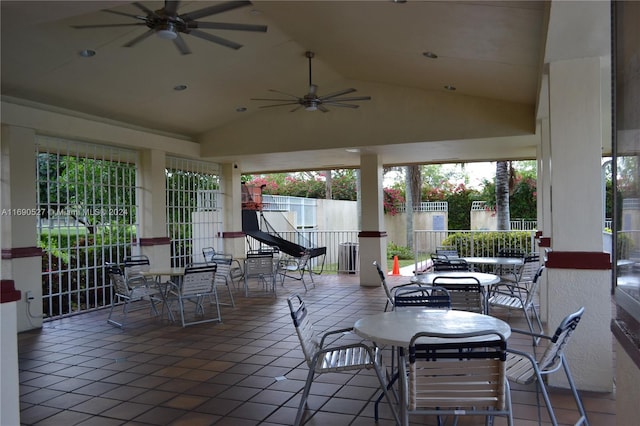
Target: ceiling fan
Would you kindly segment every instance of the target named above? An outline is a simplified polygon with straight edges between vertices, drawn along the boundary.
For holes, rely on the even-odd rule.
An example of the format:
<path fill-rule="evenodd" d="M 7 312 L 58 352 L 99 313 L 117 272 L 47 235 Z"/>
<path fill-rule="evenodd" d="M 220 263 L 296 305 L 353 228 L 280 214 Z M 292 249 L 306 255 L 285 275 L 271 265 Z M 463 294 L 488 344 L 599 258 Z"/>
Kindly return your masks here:
<path fill-rule="evenodd" d="M 319 96 L 317 93 L 318 86 L 312 83 L 312 68 L 311 61 L 314 56 L 314 52 L 308 51 L 304 55 L 308 58 L 309 78 L 309 92 L 302 97 L 300 97 L 269 88 L 269 91 L 281 94 L 290 97 L 287 99 L 265 98 L 253 98 L 250 100 L 281 102 L 277 104 L 259 106 L 265 108 L 292 105 L 299 105 L 289 112 L 293 112 L 303 107 L 308 111 L 314 111 L 319 110 L 326 113 L 330 110 L 325 106 L 356 108 L 360 106 L 356 104 L 344 103 L 346 102 L 371 100 L 371 96 L 339 97 L 351 93 L 356 92 L 356 89 L 352 88 L 345 89 L 325 96 Z"/>
<path fill-rule="evenodd" d="M 177 48 L 183 55 L 190 54 L 190 50 L 180 35 L 180 33 L 191 35 L 233 49 L 239 49 L 242 45 L 218 36 L 213 35 L 200 30 L 205 29 L 228 30 L 262 32 L 266 32 L 267 26 L 259 25 L 213 22 L 205 22 L 195 21 L 197 19 L 217 14 L 245 6 L 251 5 L 251 1 L 230 1 L 179 15 L 177 11 L 179 7 L 180 1 L 165 1 L 163 8 L 154 11 L 139 2 L 131 3 L 147 15 L 135 15 L 118 11 L 105 9 L 101 11 L 133 18 L 141 22 L 132 23 L 85 25 L 76 25 L 71 27 L 78 29 L 109 27 L 140 26 L 147 26 L 149 30 L 125 44 L 124 47 L 131 47 L 155 33 L 161 38 L 172 40 Z"/>

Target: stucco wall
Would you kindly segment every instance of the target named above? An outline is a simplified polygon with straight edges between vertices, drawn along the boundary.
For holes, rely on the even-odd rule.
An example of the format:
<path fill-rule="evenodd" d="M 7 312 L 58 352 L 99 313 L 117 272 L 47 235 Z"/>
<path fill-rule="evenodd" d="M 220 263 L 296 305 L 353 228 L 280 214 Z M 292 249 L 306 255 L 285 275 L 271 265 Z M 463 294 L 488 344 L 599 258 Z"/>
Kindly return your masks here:
<path fill-rule="evenodd" d="M 358 221 L 357 202 L 353 201 L 339 200 L 335 200 L 317 199 L 317 220 L 318 230 L 358 230 Z"/>
<path fill-rule="evenodd" d="M 393 216 L 388 214 L 385 215 L 385 225 L 388 236 L 387 241 L 400 246 L 407 246 L 406 224 L 407 216 L 404 212 Z M 434 222 L 443 224 L 445 231 L 447 228 L 448 216 L 447 212 L 437 211 L 439 212 L 414 212 L 413 216 L 414 222 L 414 230 L 434 230 Z"/>

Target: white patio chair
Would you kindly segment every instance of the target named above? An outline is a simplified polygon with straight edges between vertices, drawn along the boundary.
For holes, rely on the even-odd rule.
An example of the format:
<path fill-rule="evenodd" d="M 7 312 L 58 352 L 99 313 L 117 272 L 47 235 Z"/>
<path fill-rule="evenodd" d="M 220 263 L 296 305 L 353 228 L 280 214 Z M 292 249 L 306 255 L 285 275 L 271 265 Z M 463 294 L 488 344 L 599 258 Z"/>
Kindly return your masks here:
<path fill-rule="evenodd" d="M 399 286 L 394 288 L 394 299 L 393 297 L 394 310 L 401 308 L 416 308 L 447 309 L 451 309 L 451 298 L 450 293 L 446 288 L 438 286 L 421 286 L 415 285 Z"/>
<path fill-rule="evenodd" d="M 309 277 L 315 289 L 315 283 L 313 279 L 313 275 L 311 270 L 310 257 L 310 251 L 306 250 L 300 257 L 291 257 L 281 258 L 278 263 L 277 272 L 281 277 L 281 285 L 284 285 L 285 278 L 291 278 L 302 282 L 306 292 L 308 290 L 305 278 L 305 271 Z"/>
<path fill-rule="evenodd" d="M 146 272 L 150 270 L 150 263 L 149 258 L 145 255 L 133 255 L 125 257 L 123 264 L 124 268 L 124 274 L 126 278 L 133 276 L 138 275 L 142 272 Z"/>
<path fill-rule="evenodd" d="M 384 311 L 386 312 L 390 306 L 393 311 L 393 297 L 391 293 L 390 289 L 387 283 L 385 274 L 376 260 L 373 264 L 377 271 L 379 275 L 381 280 L 381 284 L 384 290 L 387 299 L 385 305 Z"/>
<path fill-rule="evenodd" d="M 140 275 L 134 275 L 127 279 L 120 267 L 112 263 L 106 263 L 107 273 L 110 279 L 112 290 L 112 295 L 111 306 L 107 320 L 108 323 L 124 329 L 132 303 L 138 301 L 145 300 L 149 301 L 150 308 L 154 315 L 159 315 L 156 304 L 165 302 L 161 291 L 154 281 L 151 281 Z M 117 303 L 122 303 L 122 319 L 118 321 L 114 317 L 114 309 Z M 140 308 L 147 307 L 143 304 Z"/>
<path fill-rule="evenodd" d="M 408 424 L 409 415 L 417 414 L 438 416 L 439 424 L 442 416 L 486 416 L 488 423 L 495 416 L 505 416 L 509 425 L 513 425 L 511 401 L 509 383 L 506 377 L 506 340 L 500 333 L 488 331 L 472 333 L 449 334 L 431 333 L 418 333 L 411 340 L 409 348 L 408 370 L 405 362 L 400 362 L 400 376 L 405 384 L 403 393 L 406 397 L 403 409 L 403 424 Z M 443 343 L 420 343 L 421 338 L 439 338 Z"/>
<path fill-rule="evenodd" d="M 229 305 L 235 308 L 235 304 L 230 284 L 234 284 L 231 273 L 234 262 L 231 254 L 215 253 L 211 258 L 206 261 L 207 264 L 216 264 L 215 283 L 216 286 L 225 285 L 230 301 L 229 303 L 218 302 L 221 305 Z"/>
<path fill-rule="evenodd" d="M 274 252 L 265 252 L 261 253 L 247 253 L 247 257 L 244 264 L 244 280 L 245 296 L 248 297 L 250 292 L 249 282 L 251 278 L 255 278 L 262 284 L 264 292 L 267 293 L 271 292 L 275 298 L 276 296 L 276 270 L 274 256 Z"/>
<path fill-rule="evenodd" d="M 552 336 L 537 334 L 521 330 L 512 329 L 512 333 L 520 333 L 548 340 L 549 344 L 541 358 L 537 361 L 534 355 L 514 349 L 508 349 L 507 366 L 506 373 L 510 381 L 521 384 L 537 383 L 536 396 L 538 411 L 538 423 L 541 424 L 539 395 L 538 390 L 542 393 L 551 422 L 555 426 L 559 425 L 557 420 L 548 395 L 543 377 L 553 373 L 563 368 L 580 415 L 575 425 L 589 425 L 586 413 L 571 374 L 564 352 L 567 345 L 584 312 L 584 306 L 580 309 L 564 318 Z"/>
<path fill-rule="evenodd" d="M 321 336 L 316 335 L 311 319 L 304 302 L 299 295 L 295 294 L 287 298 L 290 312 L 309 370 L 299 405 L 294 425 L 301 425 L 308 396 L 315 375 L 330 372 L 340 372 L 367 369 L 374 369 L 383 392 L 386 397 L 397 423 L 399 424 L 399 418 L 389 394 L 384 376 L 384 368 L 381 357 L 381 352 L 379 348 L 369 346 L 362 342 L 343 345 L 334 345 L 336 339 L 345 333 L 352 331 L 352 327 L 330 331 L 325 333 Z M 330 345 L 326 344 L 326 339 L 336 337 Z"/>
<path fill-rule="evenodd" d="M 488 300 L 489 309 L 494 308 L 502 308 L 510 311 L 515 310 L 521 311 L 526 320 L 531 333 L 543 333 L 544 329 L 535 304 L 535 297 L 538 291 L 539 286 L 542 274 L 544 270 L 544 266 L 540 266 L 533 278 L 530 285 L 523 284 L 511 283 L 504 281 L 492 287 L 490 296 Z M 534 330 L 530 314 L 533 314 L 538 327 L 537 331 Z M 533 345 L 536 346 L 539 342 L 539 338 L 532 336 Z"/>
<path fill-rule="evenodd" d="M 438 276 L 433 279 L 432 285 L 442 287 L 449 291 L 451 302 L 451 309 L 480 313 L 486 313 L 484 291 L 480 282 L 476 277 L 466 276 L 462 273 L 458 276 Z M 454 283 L 451 281 L 460 281 Z"/>
<path fill-rule="evenodd" d="M 180 314 L 182 326 L 185 327 L 191 325 L 216 321 L 222 323 L 218 298 L 215 283 L 216 265 L 200 263 L 189 265 L 185 268 L 184 276 L 179 280 L 169 282 L 171 286 L 168 296 L 169 309 L 171 310 L 173 303 L 177 303 Z M 205 317 L 205 311 L 203 302 L 205 297 L 209 297 L 216 309 L 216 316 L 212 317 Z M 191 303 L 194 308 L 192 314 L 192 320 L 187 320 L 186 302 Z"/>

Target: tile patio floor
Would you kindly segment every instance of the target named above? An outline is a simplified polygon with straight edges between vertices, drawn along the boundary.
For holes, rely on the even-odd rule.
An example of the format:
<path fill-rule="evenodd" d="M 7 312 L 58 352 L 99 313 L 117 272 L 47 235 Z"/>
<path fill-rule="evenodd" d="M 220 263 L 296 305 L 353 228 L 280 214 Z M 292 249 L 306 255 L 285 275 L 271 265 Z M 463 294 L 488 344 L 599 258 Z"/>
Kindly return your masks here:
<path fill-rule="evenodd" d="M 21 420 L 23 425 L 87 426 L 132 425 L 234 425 L 290 425 L 293 421 L 307 371 L 286 303 L 288 294 L 299 292 L 305 300 L 319 332 L 340 327 L 350 327 L 360 317 L 382 311 L 384 304 L 383 289 L 359 287 L 357 276 L 349 275 L 316 277 L 316 287 L 305 294 L 300 282 L 287 280 L 276 298 L 267 296 L 247 298 L 236 292 L 236 308 L 222 307 L 223 324 L 211 323 L 184 328 L 150 316 L 147 308 L 131 314 L 130 322 L 124 331 L 106 323 L 108 310 L 99 310 L 45 323 L 42 329 L 22 333 L 18 335 L 20 380 Z M 374 425 L 373 402 L 378 393 L 378 384 L 372 372 L 364 371 L 357 374 L 336 373 L 317 376 L 312 387 L 306 425 Z M 615 424 L 615 395 L 581 392 L 592 426 L 609 426 Z M 512 394 L 515 425 L 522 426 L 537 425 L 534 387 L 512 384 Z M 573 424 L 578 416 L 572 397 L 566 390 L 552 389 L 552 401 L 561 425 Z M 382 403 L 380 426 L 393 425 L 388 407 Z M 495 313 L 518 328 L 527 327 L 523 319 Z M 512 337 L 508 344 L 531 349 L 530 340 Z M 411 424 L 434 424 L 434 418 L 414 418 Z M 390 284 L 406 282 L 407 277 L 389 277 Z M 471 419 L 460 424 L 485 424 L 479 419 Z M 505 425 L 504 419 L 497 418 L 495 424 Z"/>

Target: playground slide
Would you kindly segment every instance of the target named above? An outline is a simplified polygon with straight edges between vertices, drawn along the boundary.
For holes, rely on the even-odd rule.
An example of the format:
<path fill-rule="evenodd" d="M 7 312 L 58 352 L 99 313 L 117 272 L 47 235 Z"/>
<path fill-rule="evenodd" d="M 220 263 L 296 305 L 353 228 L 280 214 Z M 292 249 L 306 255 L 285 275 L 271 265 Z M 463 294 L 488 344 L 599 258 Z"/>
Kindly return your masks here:
<path fill-rule="evenodd" d="M 250 210 L 242 210 L 242 229 L 244 233 L 267 245 L 274 247 L 278 247 L 280 251 L 294 257 L 300 257 L 307 249 L 307 248 L 277 236 L 260 230 L 258 222 L 258 212 Z M 316 257 L 326 253 L 326 247 L 319 248 L 311 248 L 311 257 Z"/>

